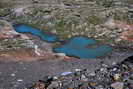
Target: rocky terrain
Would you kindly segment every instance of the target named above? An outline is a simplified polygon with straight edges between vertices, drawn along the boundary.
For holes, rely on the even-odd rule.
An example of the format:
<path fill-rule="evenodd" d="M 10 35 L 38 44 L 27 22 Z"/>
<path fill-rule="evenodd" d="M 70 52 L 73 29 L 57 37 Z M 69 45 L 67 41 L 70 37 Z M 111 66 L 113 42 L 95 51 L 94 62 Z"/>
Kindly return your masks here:
<path fill-rule="evenodd" d="M 100 65 L 101 67 L 92 72 L 89 72 L 89 69 L 82 69 L 84 70 L 79 69 L 75 69 L 75 71 L 73 72 L 65 72 L 60 75 L 54 76 L 46 76 L 33 85 L 34 86 L 29 87 L 29 89 L 133 89 L 133 79 L 132 81 L 133 73 L 133 69 L 132 71 L 133 64 L 132 64 L 133 62 L 131 58 L 133 57 L 133 56 L 132 56 L 118 64 L 113 65 L 110 67 L 107 65 L 103 63 L 100 63 Z"/>
<path fill-rule="evenodd" d="M 4 1 L 0 1 L 0 83 L 1 81 L 0 88 L 3 89 L 26 89 L 26 87 L 30 89 L 132 89 L 132 62 L 131 61 L 125 64 L 121 63 L 124 59 L 132 55 L 133 51 L 133 0 L 20 0 L 6 0 Z M 60 40 L 66 40 L 72 37 L 80 35 L 95 39 L 101 44 L 105 44 L 110 45 L 113 49 L 113 51 L 104 57 L 93 59 L 80 59 L 72 57 L 67 56 L 63 53 L 53 53 L 52 48 L 61 45 L 58 42 L 54 43 L 48 43 L 39 39 L 39 38 L 30 34 L 24 34 L 16 32 L 13 27 L 14 24 L 25 24 L 38 29 L 55 34 L 59 37 Z M 47 75 L 48 75 L 45 79 L 41 79 Z M 60 74 L 64 72 L 63 76 Z M 40 82 L 34 83 L 39 80 Z M 52 76 L 56 74 L 58 76 Z"/>

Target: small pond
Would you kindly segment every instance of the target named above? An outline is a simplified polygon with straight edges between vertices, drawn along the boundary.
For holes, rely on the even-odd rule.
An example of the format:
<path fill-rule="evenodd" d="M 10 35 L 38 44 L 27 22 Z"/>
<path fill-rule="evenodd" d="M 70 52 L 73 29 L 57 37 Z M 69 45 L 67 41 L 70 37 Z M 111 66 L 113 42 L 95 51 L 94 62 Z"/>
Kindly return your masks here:
<path fill-rule="evenodd" d="M 66 44 L 62 45 L 59 47 L 53 49 L 53 51 L 61 53 L 64 53 L 70 56 L 74 56 L 79 58 L 83 58 L 87 59 L 92 58 L 96 58 L 102 56 L 104 56 L 106 53 L 111 52 L 112 48 L 111 47 L 107 45 L 103 45 L 93 48 L 92 48 L 88 46 L 97 45 L 97 42 L 94 40 L 86 37 L 78 36 L 79 37 L 74 37 L 69 40 Z"/>
<path fill-rule="evenodd" d="M 14 27 L 16 31 L 16 32 L 23 33 L 29 33 L 35 36 L 37 36 L 41 38 L 39 39 L 49 42 L 56 42 L 58 39 L 56 35 L 43 31 L 40 30 L 29 26 L 27 25 L 21 24 L 17 24 L 19 25 L 14 25 Z"/>
<path fill-rule="evenodd" d="M 92 48 L 88 46 L 96 45 L 97 43 L 97 41 L 90 38 L 81 36 L 76 36 L 78 37 L 71 37 L 73 38 L 69 39 L 68 40 L 64 45 L 63 43 L 60 47 L 54 48 L 53 47 L 53 51 L 59 53 L 64 53 L 69 56 L 75 56 L 73 57 L 83 58 L 87 59 L 100 57 L 103 56 L 112 51 L 112 48 L 110 46 L 106 45 L 101 45 L 95 48 Z M 40 39 L 48 42 L 61 42 L 55 34 L 48 33 L 44 31 L 42 32 L 41 30 L 34 28 L 31 27 L 27 25 L 21 24 L 17 25 L 14 25 L 14 27 L 16 31 L 16 32 L 23 33 L 29 33 L 36 36 L 40 37 Z"/>

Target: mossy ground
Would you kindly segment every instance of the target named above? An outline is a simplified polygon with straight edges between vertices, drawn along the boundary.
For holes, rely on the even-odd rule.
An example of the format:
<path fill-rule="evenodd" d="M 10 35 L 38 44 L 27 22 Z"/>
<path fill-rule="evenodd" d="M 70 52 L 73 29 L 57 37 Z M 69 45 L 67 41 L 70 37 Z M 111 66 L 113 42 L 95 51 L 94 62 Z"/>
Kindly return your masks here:
<path fill-rule="evenodd" d="M 28 46 L 26 45 L 28 45 L 26 40 L 18 38 L 14 39 L 1 39 L 0 42 L 0 51 L 2 51 L 15 50 L 21 48 L 28 48 Z"/>
<path fill-rule="evenodd" d="M 81 2 L 75 1 L 70 1 L 72 0 L 66 1 L 64 0 L 64 5 L 68 5 L 69 7 L 66 8 L 65 6 L 55 6 L 57 5 L 49 6 L 48 4 L 48 6 L 37 4 L 32 5 L 28 7 L 24 10 L 26 12 L 25 15 L 20 16 L 16 16 L 16 15 L 11 13 L 9 16 L 10 21 L 14 20 L 17 23 L 26 24 L 44 31 L 52 32 L 58 35 L 60 39 L 67 39 L 74 36 L 80 35 L 87 36 L 91 38 L 93 38 L 101 42 L 108 44 L 117 44 L 122 42 L 115 40 L 119 37 L 120 33 L 121 32 L 117 32 L 118 29 L 110 29 L 103 26 L 106 21 L 110 18 L 112 18 L 116 20 L 125 21 L 131 24 L 132 22 L 133 24 L 133 20 L 131 20 L 132 12 L 131 14 L 130 8 L 127 8 L 124 3 L 126 2 L 121 1 L 122 5 L 123 6 L 116 6 L 114 1 L 112 0 L 101 0 L 103 1 L 96 0 L 96 2 L 92 0 L 83 1 L 86 2 L 94 2 L 90 4 L 83 4 L 81 0 Z M 125 3 L 128 4 L 130 1 L 132 4 L 132 0 L 129 0 Z M 129 13 L 130 11 L 130 15 Z"/>

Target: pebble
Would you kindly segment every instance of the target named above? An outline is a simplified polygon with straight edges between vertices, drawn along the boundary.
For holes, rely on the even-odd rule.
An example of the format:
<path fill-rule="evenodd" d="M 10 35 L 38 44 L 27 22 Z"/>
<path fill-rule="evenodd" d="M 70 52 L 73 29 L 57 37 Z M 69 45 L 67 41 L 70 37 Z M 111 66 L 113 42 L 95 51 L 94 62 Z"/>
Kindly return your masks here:
<path fill-rule="evenodd" d="M 121 75 L 119 74 L 115 74 L 113 77 L 115 81 L 119 80 L 121 77 Z"/>
<path fill-rule="evenodd" d="M 123 39 L 119 38 L 114 41 L 118 42 L 123 41 L 121 40 Z"/>
<path fill-rule="evenodd" d="M 47 89 L 54 89 L 58 88 L 59 85 L 58 82 L 52 82 L 48 87 Z"/>
<path fill-rule="evenodd" d="M 64 72 L 60 74 L 64 76 L 67 75 L 72 74 L 72 72 Z"/>
<path fill-rule="evenodd" d="M 12 78 L 13 77 L 17 74 L 12 73 L 14 74 L 11 74 Z"/>
<path fill-rule="evenodd" d="M 23 80 L 21 79 L 16 80 L 19 82 L 23 82 Z"/>
<path fill-rule="evenodd" d="M 94 71 L 89 74 L 91 76 L 95 76 L 96 74 Z"/>
<path fill-rule="evenodd" d="M 124 83 L 122 82 L 116 82 L 112 84 L 111 83 L 111 87 L 115 89 L 123 89 L 124 85 Z"/>
<path fill-rule="evenodd" d="M 57 32 L 55 29 L 51 31 L 52 33 L 56 34 Z"/>
<path fill-rule="evenodd" d="M 117 69 L 118 68 L 113 68 L 113 71 L 116 71 Z"/>
<path fill-rule="evenodd" d="M 81 71 L 81 69 L 75 69 L 75 71 Z"/>
<path fill-rule="evenodd" d="M 45 84 L 43 82 L 38 82 L 34 85 L 34 88 L 32 88 L 32 89 L 45 89 Z M 31 89 L 31 88 L 30 88 Z"/>
<path fill-rule="evenodd" d="M 62 56 L 62 57 L 67 55 L 64 53 L 56 53 L 57 56 Z"/>
<path fill-rule="evenodd" d="M 56 76 L 54 76 L 53 79 L 56 80 L 59 78 Z"/>
<path fill-rule="evenodd" d="M 81 75 L 81 80 L 86 81 L 88 80 L 85 75 Z"/>
<path fill-rule="evenodd" d="M 114 21 L 114 19 L 110 19 L 105 23 L 105 27 L 106 25 L 108 28 L 112 28 L 111 29 L 116 27 L 116 25 Z"/>

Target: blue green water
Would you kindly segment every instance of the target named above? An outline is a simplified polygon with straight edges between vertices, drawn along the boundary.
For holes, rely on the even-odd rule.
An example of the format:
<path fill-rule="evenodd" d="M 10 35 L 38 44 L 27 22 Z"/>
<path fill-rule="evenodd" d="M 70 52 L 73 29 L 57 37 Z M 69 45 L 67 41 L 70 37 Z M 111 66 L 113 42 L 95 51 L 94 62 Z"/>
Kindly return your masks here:
<path fill-rule="evenodd" d="M 107 45 L 104 45 L 94 48 L 89 47 L 91 48 L 87 48 L 92 45 L 96 45 L 97 43 L 95 40 L 87 38 L 88 37 L 74 37 L 70 39 L 68 43 L 61 46 L 61 47 L 56 48 L 52 49 L 56 52 L 66 53 L 67 55 L 71 56 L 75 56 L 75 57 L 88 59 L 89 58 L 96 58 L 102 56 L 103 56 L 107 53 L 111 51 L 112 49 L 111 47 Z"/>
<path fill-rule="evenodd" d="M 98 42 L 94 40 L 87 37 L 79 36 L 75 37 L 73 37 L 70 39 L 69 40 L 67 43 L 63 44 L 59 47 L 55 48 L 53 48 L 53 51 L 59 53 L 64 53 L 69 56 L 73 56 L 75 57 L 88 59 L 93 58 L 95 58 L 106 55 L 107 53 L 112 51 L 112 48 L 110 46 L 106 45 L 102 45 L 95 48 L 91 48 L 91 47 L 89 48 L 90 45 L 96 45 L 97 43 Z M 40 37 L 42 41 L 43 40 L 49 42 L 61 42 L 55 34 L 45 33 L 47 32 L 42 32 L 41 30 L 34 28 L 31 27 L 23 24 L 19 24 L 21 25 L 14 25 L 15 30 L 20 33 L 29 33 L 36 36 Z"/>
<path fill-rule="evenodd" d="M 23 24 L 18 24 L 20 25 L 14 25 L 14 27 L 16 31 L 16 32 L 23 33 L 29 33 L 36 36 L 40 37 L 40 39 L 48 42 L 56 42 L 58 39 L 56 35 L 48 33 L 44 31 L 44 32 L 38 29 L 34 28 L 31 27 Z"/>

